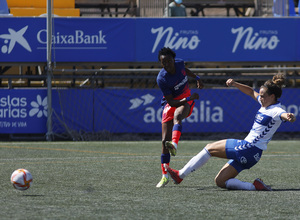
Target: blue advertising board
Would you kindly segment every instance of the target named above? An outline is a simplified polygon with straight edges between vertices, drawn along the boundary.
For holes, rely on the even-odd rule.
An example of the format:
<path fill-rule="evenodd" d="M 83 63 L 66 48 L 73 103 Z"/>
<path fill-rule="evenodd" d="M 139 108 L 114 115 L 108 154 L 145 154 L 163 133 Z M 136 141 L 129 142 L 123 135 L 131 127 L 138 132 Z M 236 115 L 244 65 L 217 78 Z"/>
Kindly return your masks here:
<path fill-rule="evenodd" d="M 96 96 L 95 109 L 100 112 L 99 117 L 95 118 L 96 124 L 95 129 L 99 131 L 106 129 L 107 130 L 113 130 L 118 133 L 130 132 L 147 133 L 157 133 L 161 132 L 161 123 L 162 109 L 160 105 L 160 101 L 162 96 L 161 91 L 156 89 L 150 89 L 146 90 L 103 90 L 105 91 L 98 90 L 95 95 Z M 247 108 L 242 104 L 247 97 L 235 92 L 234 90 L 202 90 L 196 90 L 191 92 L 198 92 L 200 96 L 200 100 L 197 100 L 192 114 L 188 119 L 185 119 L 183 128 L 184 132 L 219 132 L 230 128 L 225 125 L 230 125 L 241 120 L 235 116 L 240 114 L 244 111 L 252 111 L 252 115 L 255 114 L 255 110 L 247 105 Z M 230 126 L 231 131 L 246 131 L 250 129 L 251 123 L 238 126 Z M 225 94 L 232 98 L 232 101 L 238 99 L 242 101 L 234 103 L 235 107 L 230 103 L 230 99 L 225 97 Z M 121 112 L 119 106 L 123 106 Z M 250 120 L 249 114 L 246 115 Z M 236 112 L 238 108 L 240 112 Z"/>
<path fill-rule="evenodd" d="M 52 57 L 53 61 L 58 62 L 129 62 L 134 61 L 134 40 L 132 39 L 135 29 L 134 20 L 124 19 L 101 19 L 61 18 L 55 18 L 53 21 L 53 27 L 52 44 L 53 42 Z M 0 56 L 0 62 L 46 62 L 47 46 L 47 41 L 46 18 L 15 18 L 0 18 L 0 24 L 1 28 L 0 37 L 0 45 L 1 49 Z"/>
<path fill-rule="evenodd" d="M 138 61 L 151 61 L 156 60 L 159 49 L 163 47 L 169 47 L 176 51 L 177 55 L 188 61 L 220 61 L 224 62 L 229 61 L 296 61 L 296 54 L 295 45 L 299 38 L 295 28 L 299 20 L 293 19 L 268 19 L 264 18 L 248 19 L 240 19 L 230 18 L 226 19 L 214 18 L 206 18 L 200 19 L 194 18 L 173 20 L 167 19 L 138 19 L 136 24 L 137 28 L 136 36 L 137 42 L 136 51 L 136 56 Z M 143 51 L 139 49 L 143 47 Z"/>
<path fill-rule="evenodd" d="M 161 121 L 162 109 L 160 105 L 161 94 L 160 90 L 153 89 L 133 90 L 135 89 L 126 90 L 122 89 L 118 90 L 113 90 L 106 89 L 95 91 L 95 110 L 98 114 L 95 117 L 95 131 L 107 130 L 119 133 L 133 132 L 136 133 L 154 133 L 161 132 Z M 200 95 L 200 99 L 195 101 L 195 106 L 192 115 L 183 121 L 183 128 L 184 132 L 246 132 L 250 131 L 256 113 L 260 107 L 259 103 L 255 101 L 251 98 L 235 89 L 205 89 L 201 90 L 192 90 L 192 93 L 196 92 Z M 285 89 L 282 98 L 284 108 L 298 116 L 300 109 L 300 89 Z M 287 125 L 280 127 L 278 131 L 299 131 L 300 124 L 299 120 L 292 124 L 288 123 L 282 123 Z M 294 97 L 292 100 L 288 97 Z"/>
<path fill-rule="evenodd" d="M 16 89 L 12 90 L 2 89 L 0 91 L 0 133 L 6 134 L 27 133 L 46 133 L 47 129 L 46 125 L 47 119 L 47 90 L 42 90 Z"/>
<path fill-rule="evenodd" d="M 114 133 L 161 133 L 161 121 L 162 109 L 160 105 L 160 100 L 163 93 L 158 89 L 60 89 L 58 90 L 53 90 L 53 110 L 52 121 L 54 133 L 87 132 L 87 133 L 94 132 L 108 131 Z M 204 132 L 246 132 L 250 131 L 256 113 L 260 106 L 255 100 L 235 89 L 205 89 L 201 90 L 193 89 L 192 92 L 196 92 L 200 95 L 200 99 L 195 101 L 195 106 L 192 115 L 183 121 L 183 131 L 187 133 Z M 47 128 L 46 124 L 48 107 L 47 104 L 47 91 L 44 89 L 16 89 L 10 90 L 2 89 L 0 92 L 0 133 L 6 134 L 27 133 L 47 133 Z M 281 100 L 283 100 L 282 105 L 289 112 L 293 112 L 298 118 L 300 111 L 300 89 L 284 89 Z M 278 131 L 287 132 L 300 131 L 300 119 L 293 123 L 283 123 Z"/>
<path fill-rule="evenodd" d="M 169 47 L 175 51 L 178 57 L 182 58 L 186 61 L 207 62 L 282 62 L 289 62 L 300 61 L 300 19 L 294 18 L 61 18 L 53 18 L 52 53 L 52 62 L 156 62 L 159 49 L 163 47 Z M 26 18 L 11 17 L 7 18 L 0 18 L 0 62 L 46 62 L 46 18 Z"/>
<path fill-rule="evenodd" d="M 46 89 L 14 89 L 10 90 L 4 89 L 0 89 L 0 133 L 7 134 L 30 134 L 47 133 L 47 118 L 48 114 L 47 91 Z M 93 131 L 93 90 L 73 90 L 63 89 L 61 90 L 53 90 L 52 95 L 53 114 L 52 117 L 53 131 L 57 133 L 63 133 L 82 130 L 89 132 Z M 79 95 L 85 97 L 82 99 L 78 99 Z"/>

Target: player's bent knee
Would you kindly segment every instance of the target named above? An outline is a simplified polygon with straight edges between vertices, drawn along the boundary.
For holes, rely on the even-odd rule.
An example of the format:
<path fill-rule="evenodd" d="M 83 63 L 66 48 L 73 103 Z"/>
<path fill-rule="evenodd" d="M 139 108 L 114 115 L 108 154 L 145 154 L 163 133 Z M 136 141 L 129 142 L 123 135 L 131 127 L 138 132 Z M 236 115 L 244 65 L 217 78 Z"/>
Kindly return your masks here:
<path fill-rule="evenodd" d="M 218 187 L 222 188 L 226 188 L 226 186 L 225 181 L 220 178 L 218 177 L 220 176 L 216 176 L 215 178 L 215 182 Z"/>
<path fill-rule="evenodd" d="M 184 118 L 182 115 L 178 115 L 174 116 L 174 120 L 173 118 L 174 124 L 179 124 L 177 123 L 181 124 L 181 123 Z"/>

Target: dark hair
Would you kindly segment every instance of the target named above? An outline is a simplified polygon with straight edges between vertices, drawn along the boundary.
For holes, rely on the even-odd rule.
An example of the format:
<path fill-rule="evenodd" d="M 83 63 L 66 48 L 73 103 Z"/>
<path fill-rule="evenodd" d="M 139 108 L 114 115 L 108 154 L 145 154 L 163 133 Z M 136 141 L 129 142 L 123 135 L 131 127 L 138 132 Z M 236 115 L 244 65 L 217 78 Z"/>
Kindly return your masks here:
<path fill-rule="evenodd" d="M 281 97 L 282 93 L 282 87 L 284 86 L 285 82 L 285 74 L 280 73 L 276 75 L 274 75 L 272 80 L 270 80 L 266 81 L 262 87 L 263 87 L 267 88 L 267 92 L 269 96 L 270 95 L 274 94 L 276 100 Z"/>
<path fill-rule="evenodd" d="M 169 48 L 164 47 L 162 48 L 161 48 L 158 54 L 158 59 L 160 62 L 160 56 L 163 55 L 169 55 L 173 57 L 173 60 L 176 56 L 176 53 L 172 50 Z"/>

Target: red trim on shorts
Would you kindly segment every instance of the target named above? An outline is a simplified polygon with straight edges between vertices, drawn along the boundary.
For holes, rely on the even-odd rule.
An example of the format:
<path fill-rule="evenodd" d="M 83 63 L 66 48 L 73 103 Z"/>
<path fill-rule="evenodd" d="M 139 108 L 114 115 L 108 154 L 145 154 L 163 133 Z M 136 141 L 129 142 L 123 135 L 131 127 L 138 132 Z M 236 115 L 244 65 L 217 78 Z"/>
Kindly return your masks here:
<path fill-rule="evenodd" d="M 171 120 L 173 120 L 175 111 L 177 107 L 172 107 L 167 103 L 164 108 L 163 110 L 162 117 L 162 123 L 165 123 Z M 192 101 L 187 102 L 190 106 L 190 111 L 188 116 L 186 117 L 189 117 L 192 113 L 195 103 L 194 100 L 190 100 Z"/>

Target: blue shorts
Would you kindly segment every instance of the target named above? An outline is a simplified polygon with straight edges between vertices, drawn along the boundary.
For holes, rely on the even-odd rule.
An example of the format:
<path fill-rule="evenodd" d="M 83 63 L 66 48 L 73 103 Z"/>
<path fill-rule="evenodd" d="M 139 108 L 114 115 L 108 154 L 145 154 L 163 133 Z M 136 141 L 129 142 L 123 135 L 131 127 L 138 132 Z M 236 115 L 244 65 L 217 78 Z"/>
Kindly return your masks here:
<path fill-rule="evenodd" d="M 245 169 L 249 169 L 257 163 L 260 159 L 262 154 L 262 150 L 253 145 L 252 145 L 248 142 L 244 140 L 230 139 L 229 138 L 226 142 L 226 146 L 225 146 L 227 158 L 232 160 L 228 160 L 228 165 L 229 164 L 235 168 L 238 172 L 240 172 Z"/>

